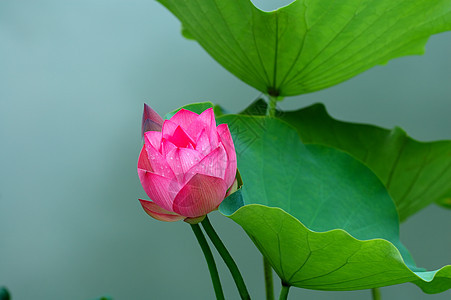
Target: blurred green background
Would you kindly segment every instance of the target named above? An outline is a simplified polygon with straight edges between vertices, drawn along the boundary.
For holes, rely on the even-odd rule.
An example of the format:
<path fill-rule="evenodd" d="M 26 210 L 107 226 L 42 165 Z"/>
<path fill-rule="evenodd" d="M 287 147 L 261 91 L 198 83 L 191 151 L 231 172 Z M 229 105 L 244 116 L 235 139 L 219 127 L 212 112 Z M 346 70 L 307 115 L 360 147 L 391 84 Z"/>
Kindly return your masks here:
<path fill-rule="evenodd" d="M 138 197 L 145 197 L 136 173 L 136 163 L 141 144 L 140 127 L 143 102 L 147 102 L 161 114 L 188 103 L 199 101 L 213 101 L 232 111 L 241 110 L 259 96 L 259 92 L 239 81 L 217 64 L 194 42 L 183 39 L 180 34 L 180 24 L 167 10 L 153 0 L 71 0 L 0 0 L 0 284 L 8 287 L 14 299 L 91 299 L 108 294 L 116 300 L 141 299 L 213 299 L 213 292 L 205 262 L 189 226 L 181 222 L 168 224 L 151 219 L 140 208 Z M 343 120 L 376 124 L 385 127 L 401 126 L 414 138 L 425 141 L 451 138 L 451 33 L 431 37 L 424 56 L 399 58 L 382 67 L 377 67 L 340 85 L 317 93 L 286 99 L 279 107 L 293 109 L 323 101 L 333 117 Z M 401 237 L 420 266 L 432 269 L 451 263 L 450 212 L 431 205 L 401 226 Z M 212 221 L 237 261 L 254 299 L 264 299 L 261 257 L 254 246 L 238 226 L 218 213 L 212 213 Z M 427 295 L 411 283 L 381 289 L 384 299 L 450 299 L 451 291 L 436 295 Z M 292 289 L 289 299 L 370 299 L 370 291 L 326 292 Z M 219 262 L 227 299 L 238 299 L 231 277 Z M 270 2 L 261 0 L 256 3 L 264 8 Z"/>

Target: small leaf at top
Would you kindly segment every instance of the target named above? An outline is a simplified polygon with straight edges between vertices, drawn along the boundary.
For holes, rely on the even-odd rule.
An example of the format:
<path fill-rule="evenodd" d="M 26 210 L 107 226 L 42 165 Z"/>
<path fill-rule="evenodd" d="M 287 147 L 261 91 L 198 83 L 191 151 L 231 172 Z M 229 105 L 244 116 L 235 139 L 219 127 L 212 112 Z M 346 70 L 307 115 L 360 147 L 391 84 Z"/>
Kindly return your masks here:
<path fill-rule="evenodd" d="M 164 118 L 169 119 L 181 109 L 189 110 L 198 114 L 202 113 L 204 111 L 209 108 L 213 108 L 214 113 L 216 118 L 222 115 L 229 114 L 229 112 L 218 104 L 214 104 L 210 102 L 200 102 L 198 103 L 194 103 L 185 105 L 181 107 L 166 114 Z"/>
<path fill-rule="evenodd" d="M 213 107 L 216 113 L 213 103 L 209 102 L 201 102 L 199 103 L 194 103 L 185 105 L 173 111 L 166 114 L 164 118 L 167 119 L 169 119 L 174 115 L 180 110 L 183 109 L 187 110 L 200 114 L 207 109 Z"/>
<path fill-rule="evenodd" d="M 225 68 L 243 81 L 261 91 L 276 96 L 289 96 L 308 93 L 335 85 L 352 77 L 378 64 L 384 64 L 395 57 L 423 54 L 425 44 L 431 35 L 451 29 L 451 0 L 309 0 L 297 0 L 289 5 L 272 12 L 264 12 L 255 7 L 250 0 L 157 0 L 179 18 L 190 37 L 195 38 L 204 49 Z"/>

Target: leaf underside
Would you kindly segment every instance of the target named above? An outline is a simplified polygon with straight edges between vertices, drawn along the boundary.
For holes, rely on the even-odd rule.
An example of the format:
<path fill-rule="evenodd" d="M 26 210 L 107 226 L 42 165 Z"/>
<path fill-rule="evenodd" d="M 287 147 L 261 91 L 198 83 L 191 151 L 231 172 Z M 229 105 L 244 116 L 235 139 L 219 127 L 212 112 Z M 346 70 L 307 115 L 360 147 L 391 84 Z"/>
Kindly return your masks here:
<path fill-rule="evenodd" d="M 406 266 L 397 248 L 385 239 L 375 239 L 363 241 L 355 239 L 344 230 L 338 229 L 325 232 L 315 232 L 308 229 L 298 220 L 281 209 L 254 204 L 250 204 L 242 207 L 229 217 L 244 228 L 246 232 L 263 255 L 267 257 L 279 277 L 290 285 L 308 289 L 338 291 L 367 289 L 409 282 L 414 283 L 427 293 L 437 293 L 445 291 L 451 287 L 451 266 L 447 266 L 437 271 L 420 271 L 414 272 Z M 228 211 L 225 207 L 220 207 L 221 211 Z"/>
<path fill-rule="evenodd" d="M 290 96 L 317 91 L 340 83 L 378 64 L 384 64 L 395 57 L 423 54 L 425 44 L 431 35 L 451 29 L 451 0 L 297 0 L 289 5 L 272 12 L 264 12 L 255 7 L 249 0 L 157 0 L 166 7 L 182 22 L 184 35 L 196 39 L 203 48 L 226 69 L 248 84 L 263 92 L 277 96 Z"/>

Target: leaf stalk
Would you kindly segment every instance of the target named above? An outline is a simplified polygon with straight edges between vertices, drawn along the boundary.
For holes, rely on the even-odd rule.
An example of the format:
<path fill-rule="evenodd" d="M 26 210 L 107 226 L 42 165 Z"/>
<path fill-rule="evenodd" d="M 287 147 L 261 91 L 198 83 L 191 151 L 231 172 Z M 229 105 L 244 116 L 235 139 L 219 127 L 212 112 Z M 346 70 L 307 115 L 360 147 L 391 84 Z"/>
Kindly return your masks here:
<path fill-rule="evenodd" d="M 288 299 L 288 295 L 290 287 L 291 286 L 287 284 L 283 282 L 282 281 L 282 286 L 279 298 L 279 300 L 286 300 Z"/>
<path fill-rule="evenodd" d="M 272 268 L 267 258 L 263 256 L 263 257 L 264 276 L 265 282 L 266 300 L 274 300 L 274 296 L 273 277 Z"/>
<path fill-rule="evenodd" d="M 276 104 L 278 100 L 279 99 L 275 96 L 268 95 L 269 99 L 269 102 L 267 114 L 270 117 L 275 117 L 276 113 Z"/>
<path fill-rule="evenodd" d="M 375 300 L 381 300 L 381 293 L 379 288 L 373 288 L 372 291 L 372 299 Z"/>

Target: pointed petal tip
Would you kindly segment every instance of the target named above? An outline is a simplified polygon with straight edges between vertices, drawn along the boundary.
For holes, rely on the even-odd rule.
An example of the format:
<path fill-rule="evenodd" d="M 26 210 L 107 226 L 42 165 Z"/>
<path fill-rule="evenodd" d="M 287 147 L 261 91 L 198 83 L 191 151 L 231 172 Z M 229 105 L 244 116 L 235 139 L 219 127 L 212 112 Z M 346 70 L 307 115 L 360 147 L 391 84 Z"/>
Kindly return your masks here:
<path fill-rule="evenodd" d="M 170 118 L 170 122 L 171 121 L 185 129 L 187 129 L 194 120 L 199 116 L 198 114 L 188 110 L 182 108 L 175 114 Z"/>
<path fill-rule="evenodd" d="M 137 165 L 138 169 L 144 169 L 142 170 L 152 171 L 152 169 L 149 159 L 148 161 L 148 156 L 145 145 L 143 145 L 138 159 L 138 163 Z"/>

